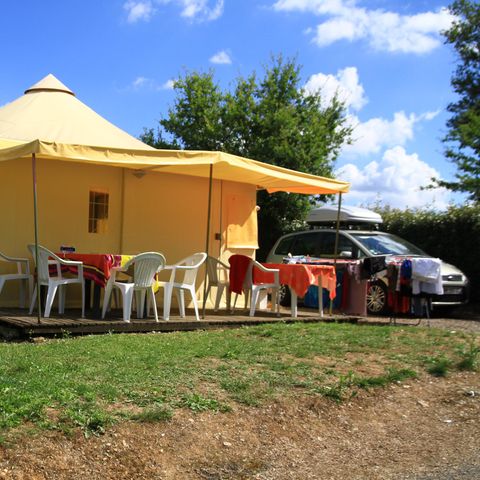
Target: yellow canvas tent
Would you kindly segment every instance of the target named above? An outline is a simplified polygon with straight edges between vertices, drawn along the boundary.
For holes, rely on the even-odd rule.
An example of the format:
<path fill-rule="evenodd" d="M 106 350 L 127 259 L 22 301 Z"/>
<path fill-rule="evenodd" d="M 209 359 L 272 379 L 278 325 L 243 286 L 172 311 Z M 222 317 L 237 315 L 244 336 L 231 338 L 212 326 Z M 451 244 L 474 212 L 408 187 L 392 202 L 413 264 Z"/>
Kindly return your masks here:
<path fill-rule="evenodd" d="M 349 183 L 298 172 L 221 152 L 157 150 L 136 139 L 104 119 L 76 98 L 73 92 L 56 78 L 50 74 L 42 80 L 25 91 L 24 95 L 0 109 L 0 161 L 29 157 L 33 154 L 43 158 L 105 165 L 204 177 L 209 175 L 203 165 L 215 165 L 215 178 L 225 180 L 251 184 L 270 192 L 281 191 L 310 194 L 348 192 Z M 187 173 L 182 167 L 189 165 Z"/>
<path fill-rule="evenodd" d="M 219 256 L 240 250 L 251 255 L 257 248 L 255 194 L 257 189 L 311 194 L 348 192 L 348 183 L 293 171 L 221 152 L 155 150 L 108 122 L 76 98 L 73 92 L 50 74 L 30 88 L 18 99 L 0 108 L 0 173 L 2 180 L 0 220 L 6 233 L 0 245 L 0 249 L 17 256 L 25 255 L 25 245 L 33 239 L 32 186 L 24 179 L 29 178 L 32 163 L 37 172 L 39 189 L 38 223 L 41 243 L 54 250 L 64 243 L 74 245 L 78 251 L 132 253 L 147 250 L 162 250 L 172 262 L 194 251 L 204 250 L 204 239 L 208 238 L 206 247 Z M 108 200 L 108 217 L 94 219 L 98 228 L 91 230 L 92 193 Z M 207 216 L 211 226 L 205 228 Z"/>

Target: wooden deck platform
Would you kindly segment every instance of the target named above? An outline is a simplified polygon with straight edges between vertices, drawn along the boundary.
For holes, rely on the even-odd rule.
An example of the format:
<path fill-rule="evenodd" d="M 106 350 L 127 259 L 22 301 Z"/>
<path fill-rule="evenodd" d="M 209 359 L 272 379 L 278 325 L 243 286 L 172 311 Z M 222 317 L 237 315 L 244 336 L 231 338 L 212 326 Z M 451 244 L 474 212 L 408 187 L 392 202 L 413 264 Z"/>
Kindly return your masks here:
<path fill-rule="evenodd" d="M 326 315 L 322 317 L 314 310 L 299 310 L 297 318 L 291 318 L 289 310 L 282 310 L 280 317 L 270 312 L 257 311 L 254 317 L 249 317 L 248 312 L 240 310 L 231 315 L 225 311 L 219 312 L 207 311 L 204 319 L 196 320 L 192 311 L 187 311 L 187 316 L 183 319 L 174 313 L 168 321 L 160 320 L 156 323 L 153 318 L 143 319 L 137 319 L 132 316 L 130 323 L 124 322 L 120 311 L 111 313 L 108 319 L 80 318 L 80 311 L 69 311 L 69 316 L 56 316 L 49 318 L 42 318 L 39 324 L 37 317 L 29 315 L 25 309 L 11 309 L 0 309 L 0 339 L 9 340 L 19 340 L 42 336 L 50 336 L 79 335 L 109 333 L 131 333 L 164 332 L 226 328 L 234 328 L 247 325 L 284 322 L 288 323 L 297 322 L 346 322 L 357 323 L 359 318 L 340 315 Z"/>

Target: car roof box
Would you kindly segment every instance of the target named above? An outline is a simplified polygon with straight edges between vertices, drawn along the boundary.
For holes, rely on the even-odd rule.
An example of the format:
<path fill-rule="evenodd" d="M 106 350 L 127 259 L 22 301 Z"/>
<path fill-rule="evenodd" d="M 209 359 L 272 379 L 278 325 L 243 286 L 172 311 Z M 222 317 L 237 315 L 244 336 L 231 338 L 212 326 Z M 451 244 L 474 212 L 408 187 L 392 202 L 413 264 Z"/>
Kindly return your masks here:
<path fill-rule="evenodd" d="M 340 222 L 343 225 L 374 225 L 383 223 L 381 215 L 373 211 L 364 208 L 349 206 L 342 206 L 340 210 Z M 311 210 L 307 216 L 306 221 L 309 225 L 330 225 L 337 222 L 338 210 L 338 206 L 334 205 L 325 205 Z"/>

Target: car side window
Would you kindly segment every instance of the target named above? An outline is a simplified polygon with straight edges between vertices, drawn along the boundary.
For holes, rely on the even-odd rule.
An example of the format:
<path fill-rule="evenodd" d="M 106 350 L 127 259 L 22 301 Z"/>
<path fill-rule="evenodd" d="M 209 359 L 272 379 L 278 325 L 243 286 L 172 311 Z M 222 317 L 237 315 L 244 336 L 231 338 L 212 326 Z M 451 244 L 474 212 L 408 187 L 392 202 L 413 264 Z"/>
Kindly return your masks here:
<path fill-rule="evenodd" d="M 290 252 L 293 256 L 308 256 L 320 258 L 333 258 L 335 249 L 335 240 L 336 234 L 333 232 L 316 232 L 300 233 L 286 238 L 281 241 L 275 250 L 275 254 L 287 256 Z M 351 253 L 351 259 L 359 258 L 359 249 L 351 240 L 340 233 L 338 247 L 338 255 L 342 252 L 347 252 Z"/>
<path fill-rule="evenodd" d="M 340 232 L 338 240 L 338 246 L 337 253 L 340 257 L 342 252 L 350 253 L 350 258 L 354 259 L 359 258 L 359 249 L 350 239 L 345 236 Z M 335 251 L 335 242 L 336 236 L 335 232 L 325 232 L 322 239 L 321 252 L 320 257 L 329 258 L 333 258 Z"/>
<path fill-rule="evenodd" d="M 297 255 L 301 255 L 317 257 L 318 255 L 320 243 L 320 234 L 317 232 L 310 233 L 305 233 L 295 236 L 295 240 L 291 247 L 290 253 L 295 256 Z"/>
<path fill-rule="evenodd" d="M 291 237 L 287 237 L 280 241 L 278 245 L 275 250 L 275 255 L 280 255 L 287 256 L 289 252 L 290 254 L 291 252 L 291 247 L 293 240 L 294 242 L 294 237 L 290 236 Z"/>
<path fill-rule="evenodd" d="M 320 257 L 333 257 L 334 255 L 335 243 L 335 233 L 325 232 L 322 238 Z"/>
<path fill-rule="evenodd" d="M 355 259 L 359 258 L 359 250 L 357 246 L 348 238 L 340 234 L 339 237 L 338 249 L 338 253 L 340 256 L 341 252 L 347 252 L 351 254 L 350 258 Z"/>

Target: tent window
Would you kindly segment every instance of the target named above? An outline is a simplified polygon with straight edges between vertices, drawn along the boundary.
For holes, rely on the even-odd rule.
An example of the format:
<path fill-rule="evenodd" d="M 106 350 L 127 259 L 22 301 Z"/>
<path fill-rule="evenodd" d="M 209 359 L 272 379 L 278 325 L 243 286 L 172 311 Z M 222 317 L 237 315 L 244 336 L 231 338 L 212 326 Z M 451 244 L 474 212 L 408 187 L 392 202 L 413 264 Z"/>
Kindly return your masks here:
<path fill-rule="evenodd" d="M 106 233 L 107 229 L 109 198 L 109 194 L 105 192 L 90 191 L 89 198 L 89 212 L 88 229 L 89 233 Z"/>

